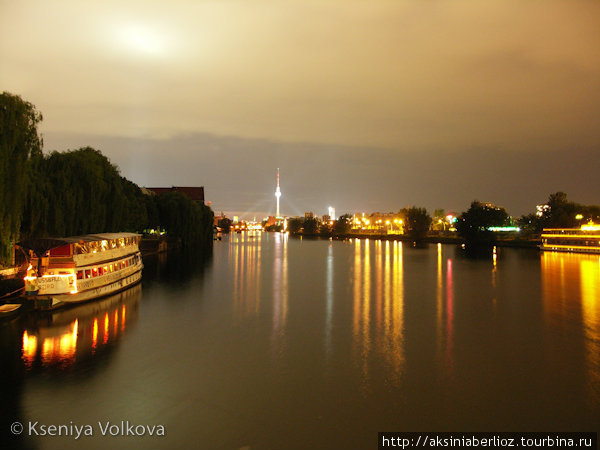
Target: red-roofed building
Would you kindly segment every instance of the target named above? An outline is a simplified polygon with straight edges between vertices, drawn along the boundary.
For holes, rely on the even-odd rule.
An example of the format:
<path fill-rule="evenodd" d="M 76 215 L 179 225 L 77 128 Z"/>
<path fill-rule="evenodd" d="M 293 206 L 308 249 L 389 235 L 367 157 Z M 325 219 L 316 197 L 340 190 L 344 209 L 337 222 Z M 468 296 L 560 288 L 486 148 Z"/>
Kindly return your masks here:
<path fill-rule="evenodd" d="M 161 195 L 165 193 L 172 192 L 180 192 L 189 197 L 192 200 L 204 204 L 204 186 L 196 187 L 189 187 L 173 186 L 171 187 L 150 187 L 144 188 L 156 195 Z"/>

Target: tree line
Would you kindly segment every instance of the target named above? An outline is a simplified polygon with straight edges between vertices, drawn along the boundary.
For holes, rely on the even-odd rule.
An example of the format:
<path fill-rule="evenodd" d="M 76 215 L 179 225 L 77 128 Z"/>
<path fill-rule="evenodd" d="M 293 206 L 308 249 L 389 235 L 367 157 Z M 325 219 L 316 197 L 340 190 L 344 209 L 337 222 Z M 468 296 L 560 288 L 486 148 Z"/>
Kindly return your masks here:
<path fill-rule="evenodd" d="M 522 238 L 537 239 L 544 228 L 574 228 L 591 221 L 598 223 L 600 219 L 600 206 L 594 205 L 585 205 L 569 201 L 565 192 L 557 192 L 550 195 L 546 203 L 537 207 L 537 211 L 528 215 L 524 215 L 517 219 L 512 218 L 504 208 L 488 203 L 483 203 L 476 200 L 471 203 L 469 208 L 458 216 L 453 224 L 458 234 L 468 246 L 491 246 L 499 234 L 491 230 L 495 227 L 520 227 Z M 326 222 L 320 223 L 313 217 L 303 218 L 299 217 L 288 219 L 288 231 L 293 234 L 324 235 L 341 235 L 348 234 L 352 227 L 352 215 L 345 214 L 331 224 Z M 429 235 L 434 221 L 426 209 L 418 206 L 412 206 L 398 211 L 397 215 L 402 218 L 405 234 L 414 241 L 421 241 Z M 446 220 L 444 210 L 435 210 L 434 215 L 437 220 L 441 221 Z"/>
<path fill-rule="evenodd" d="M 60 237 L 107 232 L 131 231 L 140 232 L 146 229 L 163 229 L 170 236 L 180 239 L 183 247 L 210 246 L 212 242 L 213 213 L 208 206 L 194 202 L 182 193 L 172 192 L 157 196 L 146 195 L 136 184 L 120 175 L 118 167 L 111 163 L 99 150 L 89 147 L 47 154 L 42 153 L 43 142 L 36 128 L 43 117 L 35 106 L 15 95 L 5 92 L 0 97 L 0 262 L 9 263 L 13 245 L 20 240 L 42 237 Z"/>

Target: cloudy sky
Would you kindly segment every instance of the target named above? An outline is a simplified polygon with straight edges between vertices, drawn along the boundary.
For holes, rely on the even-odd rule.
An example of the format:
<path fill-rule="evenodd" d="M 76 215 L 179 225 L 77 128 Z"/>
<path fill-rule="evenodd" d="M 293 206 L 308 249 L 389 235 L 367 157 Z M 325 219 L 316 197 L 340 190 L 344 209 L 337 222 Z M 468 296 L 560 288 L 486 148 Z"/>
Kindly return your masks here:
<path fill-rule="evenodd" d="M 47 151 L 95 146 L 120 167 L 123 175 L 144 186 L 203 185 L 214 210 L 251 216 L 274 212 L 275 169 L 281 167 L 282 213 L 297 214 L 310 210 L 323 215 L 330 204 L 339 212 L 395 211 L 410 204 L 460 212 L 474 199 L 495 202 L 515 215 L 530 212 L 552 192 L 562 190 L 579 202 L 600 204 L 600 3 L 594 0 L 381 1 L 326 0 L 102 1 L 56 1 L 0 0 L 0 88 L 32 101 L 45 116 L 41 127 Z"/>

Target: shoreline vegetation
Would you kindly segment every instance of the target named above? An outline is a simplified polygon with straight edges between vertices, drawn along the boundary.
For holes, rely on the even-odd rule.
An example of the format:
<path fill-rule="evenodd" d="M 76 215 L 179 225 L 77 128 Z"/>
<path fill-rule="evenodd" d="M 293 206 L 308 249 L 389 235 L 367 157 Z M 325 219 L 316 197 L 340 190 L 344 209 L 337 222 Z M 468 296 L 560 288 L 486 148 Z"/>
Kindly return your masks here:
<path fill-rule="evenodd" d="M 21 240 L 52 236 L 56 237 L 125 231 L 142 233 L 146 231 L 156 240 L 168 240 L 170 245 L 210 252 L 212 248 L 214 215 L 210 207 L 193 201 L 180 192 L 171 192 L 160 195 L 148 195 L 136 184 L 121 176 L 118 167 L 112 164 L 99 150 L 89 147 L 59 152 L 43 153 L 43 140 L 37 129 L 43 117 L 34 105 L 7 91 L 0 94 L 0 268 L 15 266 L 14 245 Z M 287 230 L 293 235 L 345 238 L 370 238 L 409 241 L 417 243 L 463 243 L 467 250 L 497 246 L 534 247 L 540 244 L 540 233 L 545 228 L 574 228 L 591 221 L 598 222 L 600 218 L 600 206 L 588 206 L 569 201 L 563 191 L 550 195 L 546 203 L 535 207 L 532 213 L 518 218 L 511 217 L 505 209 L 488 202 L 473 201 L 467 211 L 457 214 L 438 209 L 431 214 L 423 207 L 413 206 L 389 213 L 373 213 L 367 216 L 344 214 L 336 220 L 320 220 L 311 215 L 289 218 Z M 284 226 L 281 222 L 264 227 L 268 231 L 280 231 Z M 228 231 L 230 224 L 223 218 L 219 225 Z M 159 252 L 162 243 L 150 242 Z"/>
<path fill-rule="evenodd" d="M 43 117 L 34 105 L 9 92 L 2 92 L 0 99 L 0 268 L 15 266 L 24 256 L 15 251 L 15 244 L 23 240 L 45 237 L 63 237 L 112 232 L 134 232 L 160 239 L 165 239 L 179 247 L 207 253 L 212 252 L 213 219 L 214 215 L 210 207 L 201 202 L 196 202 L 180 192 L 171 192 L 159 195 L 148 195 L 136 184 L 122 176 L 118 167 L 98 150 L 88 146 L 73 150 L 43 153 L 43 140 L 37 129 Z"/>
<path fill-rule="evenodd" d="M 441 243 L 461 245 L 467 252 L 478 253 L 485 252 L 495 246 L 533 248 L 541 245 L 541 231 L 546 228 L 577 228 L 590 222 L 598 222 L 600 218 L 600 206 L 592 205 L 584 205 L 569 201 L 565 193 L 559 192 L 550 195 L 546 204 L 536 206 L 536 212 L 516 219 L 510 216 L 505 209 L 490 203 L 483 203 L 476 200 L 472 202 L 468 210 L 457 216 L 453 213 L 448 214 L 442 209 L 435 210 L 432 218 L 425 208 L 413 206 L 396 212 L 357 215 L 345 214 L 336 220 L 330 220 L 326 217 L 321 221 L 311 215 L 289 218 L 286 229 L 292 235 L 307 237 L 319 237 L 340 239 L 353 238 L 363 239 L 396 240 L 415 243 L 416 246 L 423 243 Z M 267 226 L 267 231 L 283 231 L 283 224 Z"/>

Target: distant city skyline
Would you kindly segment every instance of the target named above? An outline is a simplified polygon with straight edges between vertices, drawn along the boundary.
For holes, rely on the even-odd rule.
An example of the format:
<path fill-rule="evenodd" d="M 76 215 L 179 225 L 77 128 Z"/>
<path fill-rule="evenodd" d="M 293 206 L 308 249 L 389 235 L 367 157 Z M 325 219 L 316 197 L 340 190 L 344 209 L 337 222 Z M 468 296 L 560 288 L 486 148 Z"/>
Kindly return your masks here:
<path fill-rule="evenodd" d="M 409 205 L 464 211 L 474 199 L 502 205 L 514 216 L 531 212 L 553 192 L 565 191 L 574 202 L 599 204 L 600 86 L 600 3 L 580 0 L 454 2 L 409 0 L 341 3 L 330 0 L 277 2 L 271 0 L 215 2 L 175 0 L 168 4 L 109 0 L 95 5 L 68 0 L 54 2 L 24 1 L 3 3 L 0 16 L 0 86 L 36 105 L 45 117 L 40 127 L 47 152 L 94 146 L 121 168 L 121 174 L 141 186 L 203 186 L 214 210 L 246 217 L 276 214 L 272 175 L 278 167 L 285 173 L 280 208 L 284 215 L 302 215 L 307 209 L 323 215 L 332 204 L 338 215 L 348 212 L 395 211 Z"/>

